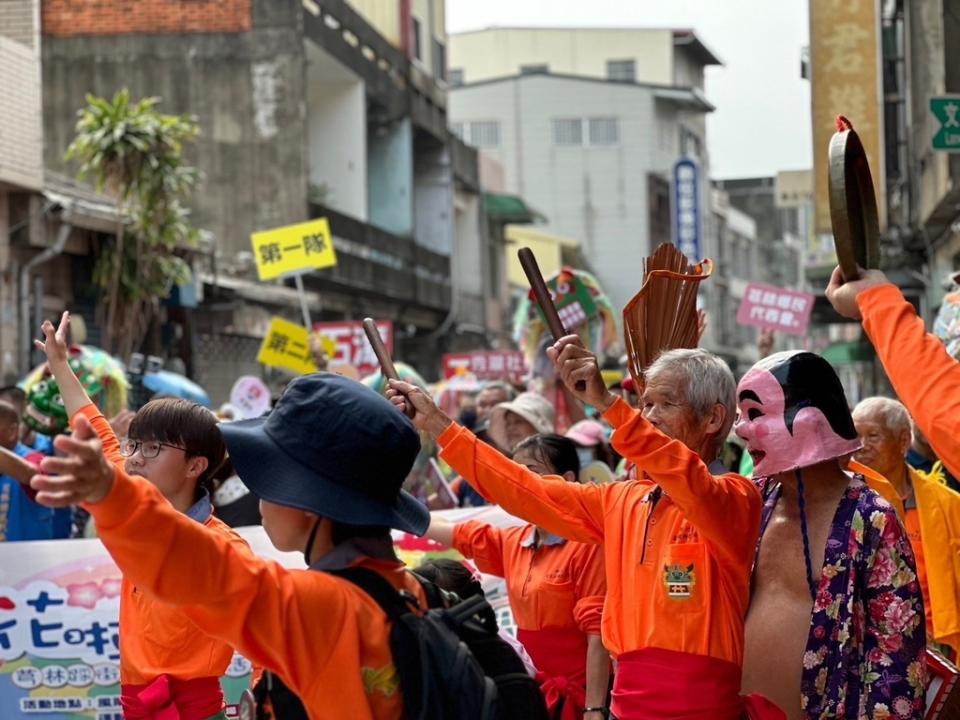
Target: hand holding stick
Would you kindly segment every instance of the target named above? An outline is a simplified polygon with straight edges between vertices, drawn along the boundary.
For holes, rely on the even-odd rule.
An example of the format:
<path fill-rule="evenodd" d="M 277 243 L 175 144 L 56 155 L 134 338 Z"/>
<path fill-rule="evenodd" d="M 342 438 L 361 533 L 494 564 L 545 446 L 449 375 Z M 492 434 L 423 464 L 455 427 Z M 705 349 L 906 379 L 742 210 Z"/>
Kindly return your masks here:
<path fill-rule="evenodd" d="M 548 328 L 556 343 L 567 334 L 542 275 L 533 252 L 527 247 L 518 249 L 518 257 L 536 299 L 544 315 Z M 582 379 L 576 382 L 576 391 L 581 392 L 585 391 L 586 385 Z"/>
<path fill-rule="evenodd" d="M 385 346 L 373 319 L 369 318 L 365 318 L 362 323 L 366 335 L 378 360 L 383 374 L 387 380 L 398 380 L 400 379 L 392 359 Z M 405 413 L 412 418 L 416 411 L 410 404 L 406 404 Z"/>

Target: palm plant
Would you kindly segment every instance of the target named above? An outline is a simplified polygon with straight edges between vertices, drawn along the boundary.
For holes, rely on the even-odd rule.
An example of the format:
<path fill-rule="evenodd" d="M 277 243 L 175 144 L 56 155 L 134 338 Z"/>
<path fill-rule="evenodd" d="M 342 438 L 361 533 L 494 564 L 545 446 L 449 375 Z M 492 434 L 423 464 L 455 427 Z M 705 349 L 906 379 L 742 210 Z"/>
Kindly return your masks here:
<path fill-rule="evenodd" d="M 115 237 L 100 244 L 92 278 L 101 295 L 98 311 L 105 350 L 126 357 L 139 347 L 162 299 L 168 297 L 173 285 L 190 281 L 190 267 L 178 252 L 196 245 L 198 234 L 182 201 L 194 190 L 201 174 L 185 162 L 183 155 L 184 144 L 193 140 L 200 132 L 194 117 L 163 114 L 157 110 L 158 98 L 148 98 L 132 103 L 125 88 L 109 99 L 87 95 L 87 105 L 79 111 L 75 138 L 67 150 L 66 159 L 79 161 L 79 178 L 91 176 L 98 190 L 108 192 L 117 201 L 119 218 Z"/>

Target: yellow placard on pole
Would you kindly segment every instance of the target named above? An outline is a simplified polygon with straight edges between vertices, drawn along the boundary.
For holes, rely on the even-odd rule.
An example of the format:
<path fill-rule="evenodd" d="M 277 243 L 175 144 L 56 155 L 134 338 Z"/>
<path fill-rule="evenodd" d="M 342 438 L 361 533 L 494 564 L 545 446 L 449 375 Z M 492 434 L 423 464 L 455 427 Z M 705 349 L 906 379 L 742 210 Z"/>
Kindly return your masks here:
<path fill-rule="evenodd" d="M 301 271 L 327 268 L 338 264 L 327 218 L 306 222 L 251 234 L 251 241 L 260 280 L 268 280 Z"/>
<path fill-rule="evenodd" d="M 305 374 L 317 371 L 309 346 L 309 332 L 306 328 L 279 317 L 273 317 L 266 336 L 265 336 L 257 356 L 257 362 L 265 365 L 287 369 L 299 374 Z"/>

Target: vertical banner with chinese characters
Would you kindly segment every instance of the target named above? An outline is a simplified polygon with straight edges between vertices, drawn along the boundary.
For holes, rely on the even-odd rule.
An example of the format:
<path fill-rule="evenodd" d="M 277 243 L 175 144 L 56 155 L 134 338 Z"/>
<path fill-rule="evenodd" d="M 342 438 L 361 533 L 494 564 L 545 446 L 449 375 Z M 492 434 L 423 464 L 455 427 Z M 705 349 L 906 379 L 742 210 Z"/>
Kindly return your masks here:
<path fill-rule="evenodd" d="M 759 283 L 749 283 L 737 312 L 737 322 L 742 325 L 753 326 L 794 335 L 805 335 L 814 303 L 813 295 Z"/>
<path fill-rule="evenodd" d="M 58 540 L 9 543 L 0 543 L 0 717 L 4 720 L 123 720 L 119 697 L 119 605 L 121 574 L 99 540 Z M 228 705 L 227 717 L 236 717 L 237 703 L 250 682 L 251 663 L 237 653 L 221 680 Z M 302 567 L 302 555 L 276 552 L 260 527 L 238 530 L 257 554 L 277 560 L 289 567 Z"/>
<path fill-rule="evenodd" d="M 879 0 L 810 0 L 810 41 L 815 200 L 815 232 L 831 233 L 828 181 L 828 150 L 830 139 L 835 131 L 835 117 L 841 113 L 851 121 L 865 148 L 873 177 L 882 231 L 885 225 L 885 192 L 882 87 L 880 68 L 881 49 L 879 39 Z"/>
<path fill-rule="evenodd" d="M 692 262 L 697 263 L 701 258 L 701 247 L 702 225 L 700 171 L 698 163 L 690 158 L 682 158 L 675 163 L 673 169 L 673 188 L 672 192 L 673 208 L 673 233 L 674 243 L 683 254 Z"/>

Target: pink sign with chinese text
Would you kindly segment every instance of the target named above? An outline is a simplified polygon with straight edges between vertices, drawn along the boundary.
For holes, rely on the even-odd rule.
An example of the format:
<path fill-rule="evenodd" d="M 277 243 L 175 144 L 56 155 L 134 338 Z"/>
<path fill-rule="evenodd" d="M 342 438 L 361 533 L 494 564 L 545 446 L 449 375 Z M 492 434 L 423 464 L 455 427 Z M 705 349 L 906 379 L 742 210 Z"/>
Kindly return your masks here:
<path fill-rule="evenodd" d="M 805 335 L 814 303 L 814 295 L 760 283 L 750 283 L 747 287 L 737 312 L 737 322 L 742 325 L 753 326 L 794 335 Z"/>
<path fill-rule="evenodd" d="M 512 381 L 520 381 L 526 373 L 526 363 L 523 353 L 516 351 L 475 351 L 463 353 L 449 353 L 442 356 L 444 378 L 451 379 L 460 374 L 468 373 L 473 375 L 479 380 L 497 380 L 508 379 Z"/>

